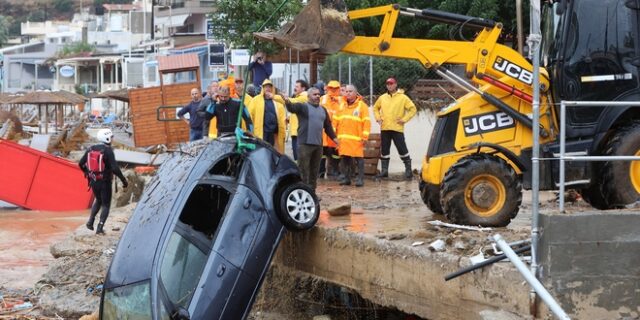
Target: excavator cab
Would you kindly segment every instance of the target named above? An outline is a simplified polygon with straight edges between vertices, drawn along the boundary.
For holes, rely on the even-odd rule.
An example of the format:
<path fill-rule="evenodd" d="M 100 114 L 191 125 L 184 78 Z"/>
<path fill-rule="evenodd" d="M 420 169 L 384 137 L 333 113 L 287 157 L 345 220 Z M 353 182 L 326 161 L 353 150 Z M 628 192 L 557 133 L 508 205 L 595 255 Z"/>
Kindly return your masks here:
<path fill-rule="evenodd" d="M 543 65 L 550 73 L 552 98 L 556 103 L 556 114 L 560 114 L 559 101 L 600 101 L 635 102 L 640 101 L 640 79 L 639 75 L 640 59 L 640 1 L 595 0 L 591 1 L 563 1 L 553 4 L 547 4 L 543 9 L 543 40 L 541 56 Z M 566 122 L 566 153 L 581 155 L 631 156 L 640 154 L 640 108 L 623 104 L 619 106 L 568 107 Z M 581 190 L 582 197 L 593 206 L 599 209 L 610 209 L 622 207 L 640 200 L 640 161 L 580 162 L 568 162 L 567 180 L 571 187 Z M 559 145 L 555 143 L 547 146 L 549 156 L 559 151 Z M 598 12 L 599 16 L 594 19 L 593 12 Z"/>

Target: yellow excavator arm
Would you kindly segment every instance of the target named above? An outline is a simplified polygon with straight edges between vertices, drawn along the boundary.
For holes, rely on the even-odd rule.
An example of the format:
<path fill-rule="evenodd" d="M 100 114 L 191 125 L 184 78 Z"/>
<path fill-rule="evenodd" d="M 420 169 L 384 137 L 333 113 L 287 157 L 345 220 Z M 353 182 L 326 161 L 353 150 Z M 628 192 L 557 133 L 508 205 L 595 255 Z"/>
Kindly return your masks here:
<path fill-rule="evenodd" d="M 476 82 L 484 84 L 483 76 L 489 76 L 495 79 L 500 79 L 506 76 L 513 78 L 522 83 L 516 87 L 521 90 L 530 92 L 533 80 L 532 65 L 513 49 L 497 43 L 502 30 L 502 24 L 484 20 L 485 27 L 480 30 L 473 42 L 465 41 L 418 39 L 394 38 L 393 34 L 399 14 L 415 15 L 423 15 L 424 10 L 405 8 L 395 5 L 377 7 L 348 11 L 349 20 L 353 20 L 378 16 L 384 16 L 379 35 L 375 37 L 356 36 L 339 51 L 348 53 L 417 60 L 426 68 L 438 67 L 444 64 L 458 64 L 465 65 L 466 73 Z M 541 86 L 545 91 L 549 86 L 549 80 L 544 75 L 541 79 Z M 439 21 L 444 19 L 433 19 Z"/>
<path fill-rule="evenodd" d="M 486 19 L 472 17 L 435 10 L 406 8 L 396 4 L 348 11 L 342 0 L 312 0 L 293 20 L 276 33 L 263 33 L 255 34 L 258 38 L 273 41 L 287 47 L 303 50 L 315 50 L 323 55 L 339 51 L 356 54 L 417 60 L 425 67 L 434 70 L 439 75 L 469 92 L 474 92 L 479 95 L 486 101 L 528 127 L 533 127 L 530 117 L 517 111 L 489 92 L 484 91 L 445 68 L 439 68 L 444 64 L 465 65 L 466 75 L 474 84 L 498 89 L 531 104 L 533 84 L 533 66 L 515 50 L 498 43 L 502 28 L 502 24 Z M 400 14 L 435 22 L 440 22 L 457 25 L 475 30 L 477 34 L 473 41 L 442 40 L 395 38 L 393 34 Z M 378 37 L 356 36 L 350 22 L 353 20 L 383 16 L 383 20 Z M 544 93 L 549 87 L 549 81 L 545 71 L 541 69 L 540 88 Z M 541 136 L 548 137 L 551 133 L 541 125 Z"/>

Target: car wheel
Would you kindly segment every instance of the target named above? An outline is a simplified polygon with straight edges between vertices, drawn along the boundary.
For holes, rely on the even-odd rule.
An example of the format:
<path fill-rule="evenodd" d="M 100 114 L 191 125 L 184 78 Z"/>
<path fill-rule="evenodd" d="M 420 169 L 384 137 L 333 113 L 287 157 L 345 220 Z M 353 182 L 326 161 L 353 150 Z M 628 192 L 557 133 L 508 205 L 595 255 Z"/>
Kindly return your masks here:
<path fill-rule="evenodd" d="M 295 231 L 307 230 L 314 226 L 319 217 L 320 207 L 314 191 L 306 184 L 299 182 L 286 187 L 280 192 L 279 199 L 278 215 L 287 229 Z"/>
<path fill-rule="evenodd" d="M 488 227 L 500 227 L 508 225 L 518 212 L 522 197 L 521 190 L 521 183 L 514 170 L 501 158 L 485 154 L 474 154 L 463 158 L 449 169 L 443 181 L 440 194 L 441 204 L 447 218 L 454 223 L 469 225 L 478 225 Z"/>

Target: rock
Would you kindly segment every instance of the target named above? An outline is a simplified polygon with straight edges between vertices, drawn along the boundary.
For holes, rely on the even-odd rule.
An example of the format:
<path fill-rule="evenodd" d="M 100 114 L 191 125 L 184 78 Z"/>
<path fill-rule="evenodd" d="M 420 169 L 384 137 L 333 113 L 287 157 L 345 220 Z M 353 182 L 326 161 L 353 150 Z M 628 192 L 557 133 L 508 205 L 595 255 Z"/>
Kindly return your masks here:
<path fill-rule="evenodd" d="M 429 245 L 429 249 L 432 251 L 444 251 L 446 246 L 445 241 L 439 239 L 433 242 Z"/>
<path fill-rule="evenodd" d="M 389 240 L 400 240 L 406 238 L 406 234 L 393 234 L 388 237 Z"/>
<path fill-rule="evenodd" d="M 351 204 L 344 204 L 328 209 L 328 213 L 332 216 L 340 216 L 349 215 L 351 212 Z"/>
<path fill-rule="evenodd" d="M 115 182 L 118 186 L 117 188 L 118 192 L 114 194 L 115 207 L 121 207 L 131 203 L 136 202 L 140 199 L 145 185 L 148 179 L 151 179 L 147 176 L 143 177 L 132 170 L 127 170 L 124 174 L 129 184 L 127 188 L 123 188 L 120 180 L 115 177 Z"/>
<path fill-rule="evenodd" d="M 454 244 L 455 249 L 460 250 L 465 250 L 467 249 L 467 245 L 462 241 L 456 241 Z"/>

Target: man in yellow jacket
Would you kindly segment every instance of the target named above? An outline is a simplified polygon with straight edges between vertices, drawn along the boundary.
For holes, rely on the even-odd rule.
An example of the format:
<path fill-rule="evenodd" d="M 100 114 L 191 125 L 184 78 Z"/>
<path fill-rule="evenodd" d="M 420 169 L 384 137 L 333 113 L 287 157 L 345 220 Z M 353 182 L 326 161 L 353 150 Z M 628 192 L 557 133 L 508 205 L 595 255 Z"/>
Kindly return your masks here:
<path fill-rule="evenodd" d="M 249 112 L 254 125 L 254 135 L 264 140 L 274 146 L 277 151 L 284 153 L 284 146 L 286 135 L 286 113 L 284 104 L 284 100 L 280 96 L 276 96 L 273 84 L 269 79 L 265 79 L 262 84 L 262 90 L 260 94 L 255 96 L 251 101 L 249 105 Z"/>
<path fill-rule="evenodd" d="M 307 91 L 309 88 L 309 84 L 304 80 L 298 79 L 295 84 L 293 97 L 287 100 L 291 103 L 306 103 L 308 100 L 308 95 Z M 288 119 L 289 121 L 289 129 L 291 140 L 292 149 L 294 160 L 298 160 L 297 147 L 298 126 L 299 124 L 298 119 L 296 113 L 289 113 Z"/>
<path fill-rule="evenodd" d="M 403 92 L 398 90 L 397 86 L 397 82 L 394 77 L 390 77 L 385 81 L 387 92 L 379 97 L 374 106 L 374 113 L 376 120 L 381 125 L 381 171 L 378 177 L 388 177 L 388 171 L 390 159 L 390 148 L 392 140 L 396 147 L 401 159 L 404 163 L 405 167 L 405 178 L 409 180 L 412 176 L 411 162 L 410 155 L 405 142 L 404 131 L 404 124 L 408 122 L 416 113 L 416 108 L 414 104 Z"/>
<path fill-rule="evenodd" d="M 341 161 L 341 172 L 345 177 L 340 181 L 340 185 L 351 185 L 351 173 L 352 163 L 355 158 L 358 168 L 358 175 L 355 183 L 356 187 L 362 187 L 364 183 L 364 146 L 369 137 L 371 123 L 370 120 L 368 106 L 364 103 L 359 95 L 356 87 L 348 84 L 345 88 L 346 105 L 335 117 L 337 132 L 336 132 L 340 147 L 338 149 Z"/>
<path fill-rule="evenodd" d="M 336 114 L 346 106 L 346 98 L 340 94 L 341 87 L 339 82 L 335 80 L 331 80 L 327 85 L 326 94 L 321 97 L 320 101 L 320 105 L 326 109 L 330 117 L 334 131 L 336 130 L 334 119 L 333 119 Z M 327 177 L 337 177 L 339 174 L 339 156 L 334 142 L 325 134 L 323 136 L 323 160 L 325 160 L 326 168 Z M 321 163 L 321 171 L 323 165 Z"/>

